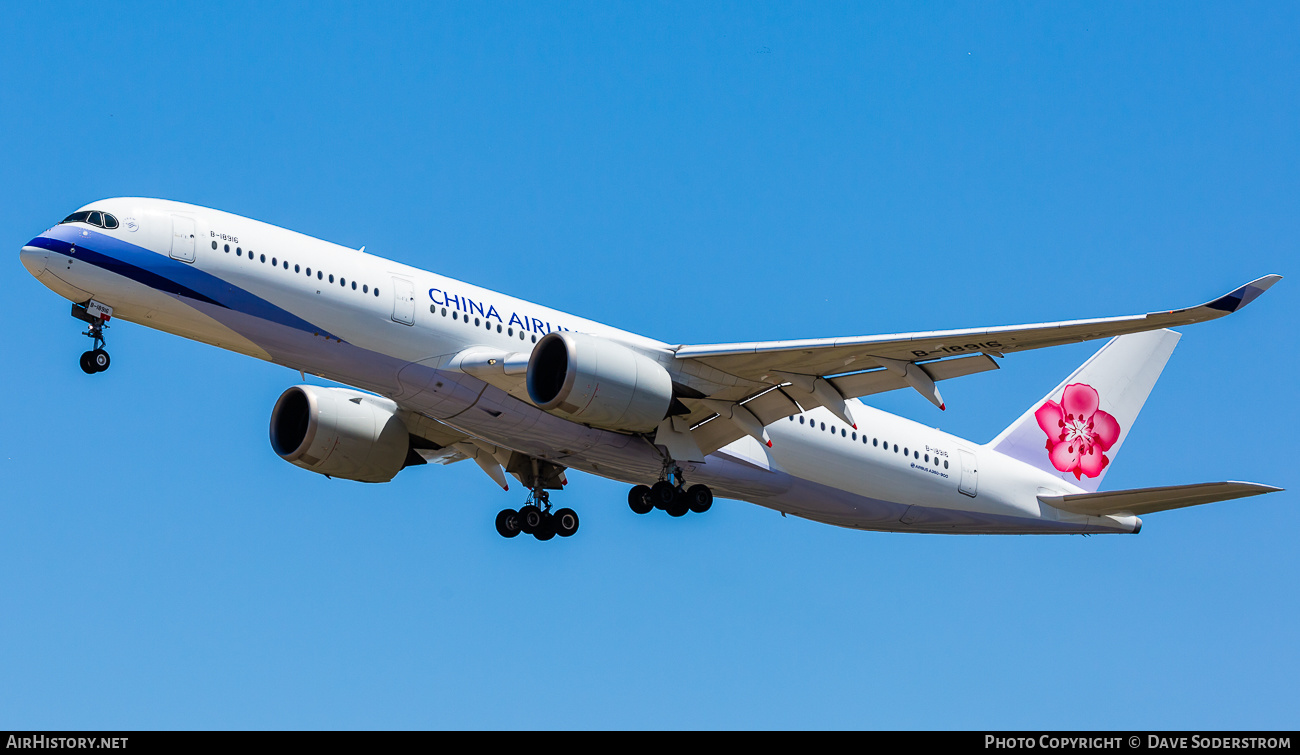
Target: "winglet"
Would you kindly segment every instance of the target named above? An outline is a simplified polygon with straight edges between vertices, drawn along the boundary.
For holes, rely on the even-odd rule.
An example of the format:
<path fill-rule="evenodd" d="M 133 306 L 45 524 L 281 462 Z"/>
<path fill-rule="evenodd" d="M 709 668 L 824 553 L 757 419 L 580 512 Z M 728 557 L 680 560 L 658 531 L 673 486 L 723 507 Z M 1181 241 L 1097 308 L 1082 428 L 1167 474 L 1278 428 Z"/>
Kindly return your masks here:
<path fill-rule="evenodd" d="M 1246 306 L 1276 283 L 1282 279 L 1281 275 L 1270 274 L 1250 282 L 1219 298 L 1201 306 L 1227 313 L 1232 313 Z"/>

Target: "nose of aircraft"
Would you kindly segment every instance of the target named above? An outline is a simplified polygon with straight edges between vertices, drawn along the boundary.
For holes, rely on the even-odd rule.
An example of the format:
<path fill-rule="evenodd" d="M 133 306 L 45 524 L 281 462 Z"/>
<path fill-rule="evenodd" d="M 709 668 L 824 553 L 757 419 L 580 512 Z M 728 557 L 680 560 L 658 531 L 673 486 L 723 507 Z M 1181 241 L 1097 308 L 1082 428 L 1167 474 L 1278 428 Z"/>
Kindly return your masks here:
<path fill-rule="evenodd" d="M 20 253 L 21 262 L 28 271 L 34 276 L 40 276 L 46 268 L 47 256 L 47 251 L 38 247 L 30 246 L 24 246 Z"/>

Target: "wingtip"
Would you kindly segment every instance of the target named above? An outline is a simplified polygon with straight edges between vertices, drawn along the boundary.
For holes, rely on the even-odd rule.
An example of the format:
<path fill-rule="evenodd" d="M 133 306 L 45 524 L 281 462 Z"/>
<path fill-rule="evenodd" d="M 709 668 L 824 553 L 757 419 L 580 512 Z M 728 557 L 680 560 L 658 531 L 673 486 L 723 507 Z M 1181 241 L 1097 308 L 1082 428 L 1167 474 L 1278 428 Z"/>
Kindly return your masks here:
<path fill-rule="evenodd" d="M 1275 273 L 1261 277 L 1241 286 L 1229 293 L 1203 306 L 1226 313 L 1233 313 L 1243 308 L 1278 282 L 1284 277 Z"/>

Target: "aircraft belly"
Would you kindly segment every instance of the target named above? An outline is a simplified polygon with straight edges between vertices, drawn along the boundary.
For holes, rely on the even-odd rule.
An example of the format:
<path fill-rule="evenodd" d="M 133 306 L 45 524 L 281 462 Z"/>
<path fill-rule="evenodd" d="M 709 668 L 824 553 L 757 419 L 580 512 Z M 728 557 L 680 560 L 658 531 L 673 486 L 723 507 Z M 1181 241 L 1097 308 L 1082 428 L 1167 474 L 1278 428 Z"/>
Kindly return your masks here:
<path fill-rule="evenodd" d="M 404 407 L 434 416 L 457 429 L 503 447 L 575 469 L 633 484 L 649 484 L 659 479 L 663 458 L 645 438 L 586 426 L 546 412 L 503 391 L 464 374 L 438 370 L 426 378 L 431 387 L 442 382 L 443 397 L 431 391 L 409 392 L 407 371 L 403 369 L 402 378 L 407 395 L 400 401 Z M 778 471 L 766 470 L 714 453 L 705 462 L 682 465 L 689 484 L 708 484 L 718 496 L 745 499 L 773 495 L 789 487 L 788 476 Z"/>

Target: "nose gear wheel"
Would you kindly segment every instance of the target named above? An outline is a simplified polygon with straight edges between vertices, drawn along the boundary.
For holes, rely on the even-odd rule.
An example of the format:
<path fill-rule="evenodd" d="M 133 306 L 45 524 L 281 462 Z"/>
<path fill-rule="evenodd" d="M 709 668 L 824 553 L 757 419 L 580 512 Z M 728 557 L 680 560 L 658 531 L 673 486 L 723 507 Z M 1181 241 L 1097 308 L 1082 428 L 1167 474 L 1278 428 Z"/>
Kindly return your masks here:
<path fill-rule="evenodd" d="M 87 323 L 88 327 L 82 334 L 93 339 L 93 349 L 82 354 L 80 358 L 80 368 L 87 374 L 95 374 L 107 370 L 110 365 L 111 360 L 105 348 L 105 341 L 103 332 L 108 326 L 104 320 L 89 313 L 83 305 L 73 304 L 71 314 L 75 318 Z"/>

